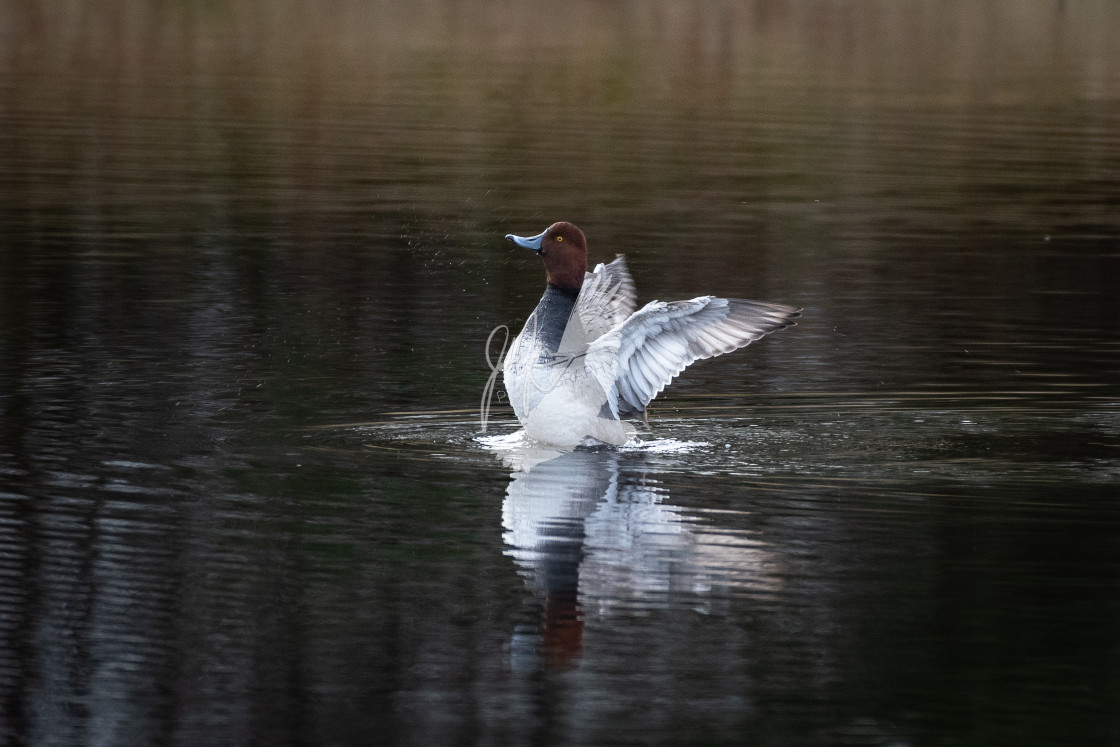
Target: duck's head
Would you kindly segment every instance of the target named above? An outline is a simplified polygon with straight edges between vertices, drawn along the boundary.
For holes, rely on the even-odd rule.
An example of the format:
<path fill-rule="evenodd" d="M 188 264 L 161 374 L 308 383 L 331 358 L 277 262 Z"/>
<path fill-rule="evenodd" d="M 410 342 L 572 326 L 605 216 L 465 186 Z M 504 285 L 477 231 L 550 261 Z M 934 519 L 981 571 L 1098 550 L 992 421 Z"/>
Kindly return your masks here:
<path fill-rule="evenodd" d="M 535 236 L 525 237 L 507 234 L 505 238 L 519 246 L 536 252 L 543 258 L 548 283 L 562 290 L 578 292 L 582 285 L 587 267 L 587 249 L 585 236 L 579 228 L 570 222 L 562 221 L 553 224 L 543 232 Z"/>

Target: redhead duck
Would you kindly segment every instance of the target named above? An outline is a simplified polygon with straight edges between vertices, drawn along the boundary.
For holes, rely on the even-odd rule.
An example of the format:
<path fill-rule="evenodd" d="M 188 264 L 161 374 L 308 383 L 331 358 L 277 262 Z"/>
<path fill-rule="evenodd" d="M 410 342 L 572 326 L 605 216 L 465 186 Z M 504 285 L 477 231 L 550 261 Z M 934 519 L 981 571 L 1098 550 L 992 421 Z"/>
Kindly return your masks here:
<path fill-rule="evenodd" d="M 692 362 L 737 350 L 772 332 L 792 326 L 801 309 L 779 304 L 705 296 L 674 302 L 652 301 L 636 311 L 635 288 L 622 255 L 587 272 L 587 243 L 583 232 L 571 222 L 557 222 L 533 237 L 506 235 L 513 244 L 536 252 L 543 259 L 547 283 L 544 295 L 511 345 L 502 365 L 504 381 L 512 406 L 529 439 L 563 447 L 597 443 L 623 446 L 635 431 L 622 423 L 622 417 L 646 420 L 646 405 Z"/>

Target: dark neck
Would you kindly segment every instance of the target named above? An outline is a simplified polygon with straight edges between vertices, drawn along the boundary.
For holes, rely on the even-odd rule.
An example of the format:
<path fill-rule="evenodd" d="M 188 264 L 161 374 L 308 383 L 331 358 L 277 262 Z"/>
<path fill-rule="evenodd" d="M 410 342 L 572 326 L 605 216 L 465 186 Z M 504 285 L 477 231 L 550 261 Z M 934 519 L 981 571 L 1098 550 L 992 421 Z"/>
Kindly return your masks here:
<path fill-rule="evenodd" d="M 578 290 L 569 290 L 548 284 L 545 291 L 532 316 L 533 317 L 527 324 L 535 324 L 535 339 L 551 353 L 556 353 L 578 296 Z"/>
<path fill-rule="evenodd" d="M 568 288 L 557 285 L 550 282 L 546 286 L 546 294 L 551 290 L 572 298 L 574 300 L 578 295 L 580 291 L 580 288 Z"/>

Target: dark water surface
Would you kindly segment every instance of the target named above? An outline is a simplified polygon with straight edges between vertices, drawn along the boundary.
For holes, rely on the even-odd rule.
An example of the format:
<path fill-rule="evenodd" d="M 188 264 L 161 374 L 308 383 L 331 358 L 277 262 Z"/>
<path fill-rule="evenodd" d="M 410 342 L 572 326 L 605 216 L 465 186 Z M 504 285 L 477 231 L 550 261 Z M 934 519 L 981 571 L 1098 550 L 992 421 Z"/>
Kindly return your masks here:
<path fill-rule="evenodd" d="M 0 24 L 0 744 L 258 744 L 1120 744 L 1120 6 L 1112 2 L 600 2 L 240 3 L 11 3 Z M 525 319 L 544 286 L 538 259 L 500 239 L 568 218 L 587 230 L 594 262 L 627 253 L 642 302 L 714 293 L 803 305 L 802 323 L 729 357 L 695 365 L 656 402 L 641 446 L 555 455 L 516 446 L 511 410 L 496 399 L 487 433 L 478 424 L 489 330 Z"/>

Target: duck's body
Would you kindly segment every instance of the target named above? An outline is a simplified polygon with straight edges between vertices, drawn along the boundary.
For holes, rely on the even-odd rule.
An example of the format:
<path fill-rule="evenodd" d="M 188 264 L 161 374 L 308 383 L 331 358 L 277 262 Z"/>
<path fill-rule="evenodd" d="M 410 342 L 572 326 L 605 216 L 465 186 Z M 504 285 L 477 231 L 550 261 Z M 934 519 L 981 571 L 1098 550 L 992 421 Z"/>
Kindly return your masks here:
<path fill-rule="evenodd" d="M 550 285 L 506 355 L 503 370 L 505 385 L 512 405 L 528 436 L 536 441 L 565 446 L 578 444 L 589 438 L 609 444 L 623 445 L 630 437 L 617 412 L 606 406 L 609 399 L 607 389 L 588 365 L 588 352 L 592 341 L 581 323 L 580 307 L 586 311 L 587 297 L 569 293 Z"/>
<path fill-rule="evenodd" d="M 575 225 L 561 221 L 535 237 L 506 236 L 513 242 L 543 255 L 548 281 L 544 295 L 509 349 L 503 367 L 505 385 L 515 412 L 530 439 L 560 446 L 573 446 L 590 441 L 622 446 L 634 431 L 621 421 L 622 416 L 644 418 L 646 406 L 682 370 L 696 360 L 732 351 L 776 330 L 792 325 L 801 311 L 790 306 L 708 296 L 670 303 L 655 301 L 636 311 L 634 286 L 622 257 L 586 273 L 586 243 L 582 232 Z"/>

